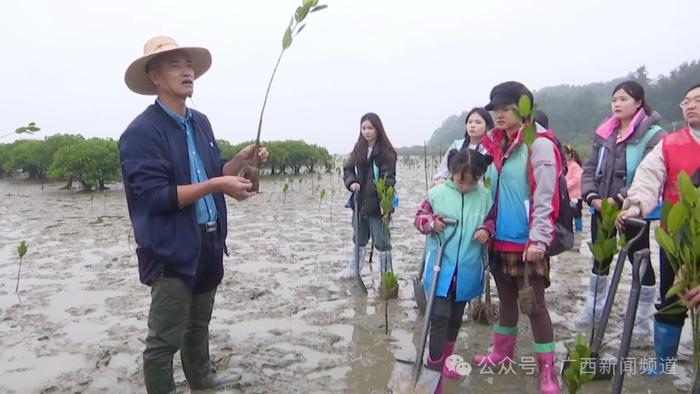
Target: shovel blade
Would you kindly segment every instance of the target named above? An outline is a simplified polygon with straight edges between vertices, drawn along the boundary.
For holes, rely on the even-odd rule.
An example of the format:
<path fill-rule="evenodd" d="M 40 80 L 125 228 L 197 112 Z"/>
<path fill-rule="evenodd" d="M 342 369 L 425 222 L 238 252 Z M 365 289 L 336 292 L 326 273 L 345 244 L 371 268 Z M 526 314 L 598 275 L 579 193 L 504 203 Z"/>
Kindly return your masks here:
<path fill-rule="evenodd" d="M 426 368 L 421 368 L 420 375 L 417 384 L 413 388 L 413 362 L 409 362 L 402 360 L 397 360 L 391 375 L 388 386 L 392 393 L 397 394 L 433 394 L 440 382 L 441 374 L 440 372 L 430 370 Z"/>
<path fill-rule="evenodd" d="M 418 278 L 414 278 L 413 281 L 414 297 L 419 310 L 420 314 L 424 314 L 427 302 L 422 281 Z"/>

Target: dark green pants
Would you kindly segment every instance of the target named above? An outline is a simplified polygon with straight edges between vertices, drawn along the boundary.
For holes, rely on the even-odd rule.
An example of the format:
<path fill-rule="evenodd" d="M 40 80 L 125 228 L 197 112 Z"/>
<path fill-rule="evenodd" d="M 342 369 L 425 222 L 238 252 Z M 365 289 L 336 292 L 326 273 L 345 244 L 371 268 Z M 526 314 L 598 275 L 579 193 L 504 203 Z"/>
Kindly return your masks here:
<path fill-rule="evenodd" d="M 192 294 L 180 277 L 159 277 L 153 282 L 151 292 L 151 303 L 148 320 L 148 335 L 146 341 L 146 349 L 143 354 L 145 383 L 148 393 L 175 393 L 175 386 L 173 375 L 173 356 L 180 349 L 183 368 L 189 385 L 194 387 L 211 373 L 211 367 L 209 355 L 209 336 L 208 329 L 214 303 L 216 288 L 206 293 Z"/>
<path fill-rule="evenodd" d="M 387 251 L 390 247 L 390 234 L 389 229 L 385 227 L 381 217 L 377 216 L 369 216 L 360 214 L 359 219 L 359 223 L 355 223 L 357 219 L 353 213 L 353 227 L 357 229 L 357 234 L 354 234 L 353 241 L 359 243 L 359 246 L 366 247 L 370 236 L 372 237 L 374 247 L 380 251 Z"/>

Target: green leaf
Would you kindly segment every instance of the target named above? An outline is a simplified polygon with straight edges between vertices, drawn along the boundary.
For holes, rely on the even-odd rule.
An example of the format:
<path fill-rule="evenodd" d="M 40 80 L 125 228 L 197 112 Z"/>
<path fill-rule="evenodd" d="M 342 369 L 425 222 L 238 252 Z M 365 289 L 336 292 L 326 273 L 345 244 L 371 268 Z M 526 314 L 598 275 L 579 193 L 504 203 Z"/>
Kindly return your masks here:
<path fill-rule="evenodd" d="M 533 144 L 536 137 L 537 132 L 536 131 L 536 126 L 533 124 L 528 124 L 524 129 L 522 138 L 524 143 L 529 147 Z"/>
<path fill-rule="evenodd" d="M 685 171 L 681 171 L 681 172 L 678 176 L 678 182 L 680 194 L 680 200 L 689 206 L 694 206 L 698 199 L 698 192 L 687 173 Z"/>
<path fill-rule="evenodd" d="M 296 12 L 295 13 L 295 18 L 297 22 L 298 23 L 299 23 L 305 19 L 308 14 L 311 7 L 311 3 L 307 3 L 306 0 L 304 4 L 302 7 L 297 8 Z"/>
<path fill-rule="evenodd" d="M 675 284 L 667 291 L 666 296 L 667 299 L 675 295 L 679 295 L 682 291 L 688 289 L 690 283 L 687 281 L 683 280 Z"/>
<path fill-rule="evenodd" d="M 618 250 L 617 248 L 617 244 L 616 239 L 612 238 L 605 240 L 603 244 L 603 250 L 605 254 L 606 260 L 613 257 Z"/>
<path fill-rule="evenodd" d="M 18 254 L 19 258 L 23 258 L 27 251 L 28 247 L 25 241 L 23 239 L 19 245 L 17 251 L 18 249 Z"/>
<path fill-rule="evenodd" d="M 302 24 L 299 28 L 297 28 L 295 35 L 297 35 L 305 28 L 306 24 Z"/>
<path fill-rule="evenodd" d="M 681 262 L 682 262 L 689 265 L 695 263 L 694 258 L 693 260 L 692 252 L 690 248 L 687 244 L 688 243 L 684 243 L 681 247 L 681 253 L 680 258 Z"/>
<path fill-rule="evenodd" d="M 485 178 L 484 181 L 484 187 L 488 189 L 490 189 L 492 184 L 491 179 L 492 178 Z"/>
<path fill-rule="evenodd" d="M 310 10 L 311 13 L 315 12 L 320 11 L 328 7 L 327 5 L 320 5 L 316 6 Z"/>
<path fill-rule="evenodd" d="M 687 307 L 680 301 L 677 302 L 672 304 L 660 310 L 658 313 L 664 315 L 675 315 L 682 314 L 686 313 L 687 309 Z"/>
<path fill-rule="evenodd" d="M 667 224 L 669 232 L 672 234 L 676 232 L 680 229 L 689 213 L 687 208 L 684 204 L 680 203 L 676 203 L 671 210 L 669 214 Z"/>
<path fill-rule="evenodd" d="M 670 201 L 665 201 L 662 206 L 662 223 L 667 223 L 668 219 L 668 216 L 674 204 Z"/>
<path fill-rule="evenodd" d="M 675 256 L 679 255 L 677 251 L 674 243 L 670 235 L 661 227 L 657 227 L 655 231 L 655 238 L 660 246 L 670 255 Z"/>
<path fill-rule="evenodd" d="M 291 46 L 292 40 L 292 32 L 291 28 L 287 28 L 284 35 L 283 40 L 283 50 L 285 50 Z"/>
<path fill-rule="evenodd" d="M 532 103 L 530 99 L 527 95 L 523 95 L 519 97 L 518 105 L 518 109 L 520 117 L 525 118 L 529 117 L 531 113 L 532 109 Z"/>

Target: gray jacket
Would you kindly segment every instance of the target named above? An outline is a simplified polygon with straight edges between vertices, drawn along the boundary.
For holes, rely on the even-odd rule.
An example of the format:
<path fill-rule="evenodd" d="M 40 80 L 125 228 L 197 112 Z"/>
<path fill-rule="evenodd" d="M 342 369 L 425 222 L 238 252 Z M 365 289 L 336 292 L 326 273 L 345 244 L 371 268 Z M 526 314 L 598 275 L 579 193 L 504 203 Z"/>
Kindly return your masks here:
<path fill-rule="evenodd" d="M 626 153 L 628 144 L 639 144 L 648 131 L 658 131 L 659 114 L 654 112 L 650 115 L 645 115 L 643 109 L 639 115 L 635 116 L 625 139 L 618 143 L 614 118 L 607 118 L 597 130 L 593 138 L 593 144 L 587 161 L 584 165 L 581 186 L 582 197 L 589 205 L 596 199 L 614 198 L 620 207 L 627 195 L 628 188 L 627 175 L 628 174 Z M 667 133 L 662 130 L 651 137 L 645 147 L 642 157 L 646 156 L 662 138 Z"/>

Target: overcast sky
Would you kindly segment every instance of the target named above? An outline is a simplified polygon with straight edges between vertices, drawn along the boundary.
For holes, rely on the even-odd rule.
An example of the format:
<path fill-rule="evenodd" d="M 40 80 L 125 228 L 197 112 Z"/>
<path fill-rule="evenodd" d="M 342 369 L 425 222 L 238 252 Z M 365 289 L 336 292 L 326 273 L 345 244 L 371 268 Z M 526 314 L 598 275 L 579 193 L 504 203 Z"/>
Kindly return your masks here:
<path fill-rule="evenodd" d="M 486 103 L 491 86 L 501 81 L 515 79 L 534 89 L 560 84 L 582 84 L 616 78 L 645 64 L 651 77 L 667 73 L 682 62 L 700 58 L 695 38 L 700 10 L 700 0 L 649 1 L 645 0 L 537 1 L 494 0 L 488 1 L 320 0 L 330 8 L 309 16 L 308 25 L 286 52 L 271 91 L 263 127 L 263 139 L 300 139 L 327 147 L 333 153 L 349 153 L 359 132 L 359 118 L 366 112 L 378 112 L 395 147 L 422 144 L 446 117 Z M 217 137 L 236 143 L 254 138 L 265 88 L 281 46 L 282 35 L 292 13 L 301 0 L 121 1 L 4 1 L 0 26 L 0 44 L 5 92 L 0 98 L 0 135 L 34 120 L 43 129 L 35 139 L 59 132 L 118 138 L 129 122 L 154 100 L 128 91 L 122 79 L 129 62 L 142 55 L 144 41 L 156 35 L 170 35 L 181 45 L 206 46 L 214 56 L 211 70 L 196 82 L 193 107 L 208 115 Z"/>

